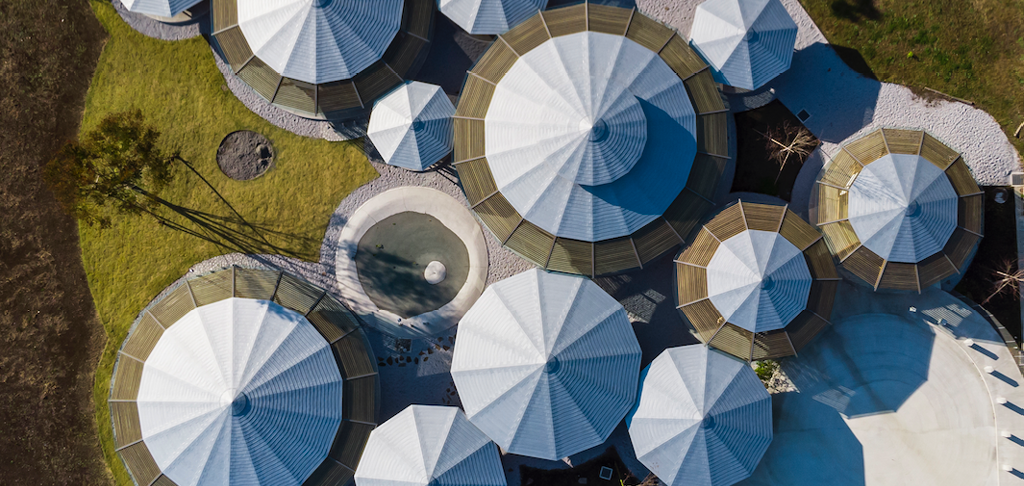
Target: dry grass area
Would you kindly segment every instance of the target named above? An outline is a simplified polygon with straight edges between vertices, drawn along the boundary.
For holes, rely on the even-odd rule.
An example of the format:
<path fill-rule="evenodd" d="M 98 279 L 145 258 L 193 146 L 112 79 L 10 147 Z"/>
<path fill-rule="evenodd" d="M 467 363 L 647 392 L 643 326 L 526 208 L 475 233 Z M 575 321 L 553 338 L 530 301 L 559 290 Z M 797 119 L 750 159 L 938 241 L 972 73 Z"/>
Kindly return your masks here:
<path fill-rule="evenodd" d="M 78 233 L 75 221 L 65 216 L 41 181 L 41 167 L 63 142 L 76 134 L 88 84 L 105 36 L 85 0 L 0 0 L 0 217 L 0 424 L 0 485 L 76 485 L 109 484 L 110 478 L 102 459 L 96 433 L 91 396 L 93 371 L 105 339 L 90 297 L 80 256 Z"/>
<path fill-rule="evenodd" d="M 316 261 L 331 213 L 347 194 L 377 175 L 362 151 L 361 141 L 340 143 L 301 137 L 273 126 L 247 109 L 226 87 L 223 76 L 216 67 L 210 47 L 203 38 L 172 42 L 157 41 L 139 34 L 126 25 L 107 1 L 95 0 L 90 4 L 109 36 L 89 88 L 81 130 L 91 130 L 108 113 L 139 109 L 145 120 L 162 134 L 158 143 L 166 152 L 177 152 L 197 170 L 195 174 L 178 162 L 173 180 L 159 196 L 182 209 L 178 213 L 162 208 L 162 215 L 187 228 L 208 236 L 211 230 L 232 236 L 233 242 L 259 253 L 276 253 Z M 191 265 L 232 250 L 163 225 L 145 215 L 115 216 L 109 229 L 80 226 L 82 257 L 95 305 L 108 339 L 97 369 L 93 392 L 100 443 L 116 484 L 132 484 L 114 449 L 107 400 L 115 356 L 137 315 L 160 291 L 186 273 Z M 223 137 L 236 130 L 252 130 L 268 138 L 275 148 L 275 166 L 262 176 L 250 181 L 234 181 L 223 174 L 216 163 L 216 152 Z M 211 228 L 198 227 L 181 214 L 185 212 L 213 223 Z"/>
<path fill-rule="evenodd" d="M 856 50 L 879 80 L 907 85 L 923 96 L 934 97 L 934 93 L 923 88 L 930 88 L 975 103 L 994 117 L 1020 152 L 1024 152 L 1024 138 L 1015 138 L 1013 134 L 1024 120 L 1024 0 L 800 0 L 830 43 Z M 851 65 L 861 64 L 856 60 L 846 60 Z"/>

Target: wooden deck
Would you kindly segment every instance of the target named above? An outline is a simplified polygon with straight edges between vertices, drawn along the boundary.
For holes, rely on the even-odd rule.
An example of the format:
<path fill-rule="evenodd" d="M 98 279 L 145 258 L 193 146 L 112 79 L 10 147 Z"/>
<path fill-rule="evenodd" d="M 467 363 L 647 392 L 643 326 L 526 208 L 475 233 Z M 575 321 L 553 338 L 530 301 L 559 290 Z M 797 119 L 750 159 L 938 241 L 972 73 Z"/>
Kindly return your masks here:
<path fill-rule="evenodd" d="M 815 228 L 784 206 L 750 203 L 740 201 L 721 210 L 701 228 L 690 245 L 677 255 L 675 269 L 676 303 L 685 321 L 690 323 L 701 341 L 744 360 L 778 358 L 792 355 L 818 331 L 824 327 L 803 314 L 816 315 L 820 321 L 826 323 L 831 313 L 839 278 L 833 258 L 820 234 Z M 724 320 L 708 296 L 707 268 L 721 242 L 748 230 L 777 232 L 803 252 L 813 279 L 802 317 L 780 330 L 761 333 L 752 333 Z M 804 333 L 796 341 L 790 336 L 792 328 Z"/>
<path fill-rule="evenodd" d="M 711 201 L 728 159 L 726 112 L 720 94 L 707 66 L 674 31 L 634 10 L 591 4 L 580 4 L 539 13 L 500 36 L 470 70 L 457 106 L 454 139 L 454 162 L 469 203 L 494 236 L 508 248 L 545 269 L 594 276 L 614 274 L 639 268 L 683 243 L 705 213 L 713 207 Z M 698 150 L 686 187 L 662 216 L 628 236 L 606 241 L 591 242 L 558 238 L 525 220 L 499 192 L 485 158 L 485 119 L 495 86 L 521 56 L 552 38 L 588 30 L 626 37 L 658 54 L 684 83 L 698 116 L 697 140 Z"/>
<path fill-rule="evenodd" d="M 370 432 L 378 421 L 380 404 L 380 389 L 375 358 L 368 340 L 355 316 L 338 301 L 323 290 L 289 274 L 273 270 L 232 267 L 187 280 L 169 293 L 142 315 L 124 343 L 115 366 L 109 401 L 116 448 L 126 467 L 138 484 L 174 484 L 157 466 L 143 439 L 136 401 L 146 360 L 166 329 L 192 309 L 231 297 L 248 298 L 272 301 L 304 315 L 330 344 L 344 382 L 342 409 L 343 420 L 330 455 L 304 484 L 309 485 L 350 485 L 360 455 Z"/>
<path fill-rule="evenodd" d="M 984 198 L 968 167 L 958 153 L 922 130 L 907 130 L 882 128 L 845 145 L 828 164 L 817 182 L 812 194 L 812 201 L 816 206 L 811 212 L 824 236 L 829 248 L 841 261 L 841 267 L 874 288 L 920 291 L 959 271 L 981 237 L 984 212 Z M 862 245 L 852 226 L 848 221 L 848 190 L 864 166 L 889 153 L 919 155 L 944 171 L 958 196 L 958 226 L 942 251 L 930 256 L 915 264 L 888 262 Z"/>
<path fill-rule="evenodd" d="M 380 60 L 350 79 L 316 85 L 284 77 L 254 55 L 238 24 L 237 13 L 237 0 L 212 0 L 210 11 L 213 44 L 238 77 L 271 103 L 294 113 L 313 118 L 341 120 L 365 115 L 376 100 L 415 74 L 429 50 L 435 7 L 435 0 L 405 0 L 401 28 Z"/>

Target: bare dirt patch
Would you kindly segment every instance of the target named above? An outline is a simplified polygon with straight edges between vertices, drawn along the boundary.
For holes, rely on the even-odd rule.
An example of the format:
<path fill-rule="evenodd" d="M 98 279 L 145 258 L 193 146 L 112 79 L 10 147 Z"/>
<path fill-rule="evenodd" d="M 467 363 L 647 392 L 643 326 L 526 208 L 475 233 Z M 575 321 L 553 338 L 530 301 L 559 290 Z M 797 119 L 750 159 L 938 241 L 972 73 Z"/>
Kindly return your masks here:
<path fill-rule="evenodd" d="M 221 143 L 217 152 L 217 162 L 222 172 L 229 177 L 236 180 L 245 181 L 257 178 L 274 166 L 274 150 L 270 140 L 258 133 L 246 130 L 229 133 Z"/>
<path fill-rule="evenodd" d="M 0 485 L 75 485 L 110 484 L 110 477 L 103 462 L 96 431 L 92 398 L 93 371 L 104 342 L 104 333 L 98 321 L 80 257 L 77 223 L 63 212 L 41 180 L 41 167 L 65 140 L 76 136 L 86 91 L 106 35 L 86 2 L 80 0 L 0 0 L 0 174 L 0 302 L 0 472 Z"/>

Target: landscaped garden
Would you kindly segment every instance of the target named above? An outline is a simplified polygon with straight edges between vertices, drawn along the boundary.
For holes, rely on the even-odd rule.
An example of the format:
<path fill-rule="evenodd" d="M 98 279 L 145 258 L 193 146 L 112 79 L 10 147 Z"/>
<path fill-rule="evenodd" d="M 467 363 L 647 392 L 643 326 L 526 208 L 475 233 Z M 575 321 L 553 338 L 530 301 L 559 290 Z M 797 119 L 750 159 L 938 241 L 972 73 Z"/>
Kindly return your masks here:
<path fill-rule="evenodd" d="M 376 176 L 358 144 L 331 142 L 300 137 L 274 127 L 246 108 L 226 87 L 222 75 L 217 69 L 208 43 L 202 37 L 173 43 L 148 38 L 130 29 L 107 2 L 94 1 L 90 3 L 109 36 L 87 96 L 82 132 L 93 129 L 103 117 L 113 112 L 140 109 L 146 122 L 162 133 L 160 144 L 166 151 L 180 151 L 181 157 L 198 171 L 195 175 L 182 162 L 176 163 L 174 180 L 159 196 L 183 209 L 207 213 L 206 221 L 221 221 L 220 234 L 229 234 L 259 251 L 278 253 L 316 262 L 325 230 L 334 207 L 351 191 Z M 94 392 L 97 420 L 104 452 L 119 484 L 130 484 L 130 479 L 114 454 L 107 400 L 115 355 L 140 309 L 193 265 L 211 257 L 233 251 L 230 240 L 225 247 L 169 227 L 146 215 L 114 215 L 110 229 L 81 225 L 82 256 L 99 317 L 109 338 L 97 371 Z M 242 182 L 231 180 L 219 170 L 215 157 L 222 138 L 235 130 L 254 130 L 272 141 L 275 152 L 275 167 L 258 179 Z M 164 209 L 164 214 L 188 228 L 202 231 L 179 213 Z M 200 178 L 200 174 L 222 196 L 223 200 Z"/>
<path fill-rule="evenodd" d="M 866 484 L 966 484 L 1024 456 L 996 445 L 993 431 L 1020 428 L 1018 373 L 985 320 L 933 285 L 975 258 L 957 289 L 1019 333 L 1020 309 L 1014 203 L 995 203 L 997 188 L 980 188 L 977 146 L 934 141 L 925 122 L 850 137 L 816 182 L 822 206 L 809 223 L 780 204 L 730 204 L 716 198 L 727 158 L 737 162 L 730 192 L 760 191 L 795 203 L 807 194 L 794 182 L 823 132 L 780 102 L 735 114 L 722 104 L 713 38 L 704 46 L 640 0 L 636 11 L 556 0 L 496 27 L 429 0 L 364 0 L 400 32 L 379 47 L 370 69 L 328 80 L 319 62 L 333 54 L 353 60 L 352 41 L 309 63 L 320 76 L 273 64 L 246 17 L 258 8 L 241 0 L 214 0 L 197 12 L 217 33 L 168 43 L 139 33 L 180 29 L 116 9 L 133 9 L 130 0 L 88 0 L 77 13 L 59 0 L 40 0 L 43 10 L 0 2 L 1 132 L 0 165 L 7 173 L 0 188 L 0 341 L 11 350 L 0 358 L 0 421 L 9 423 L 0 442 L 2 484 L 220 484 L 255 478 L 258 483 L 397 480 L 396 455 L 419 477 L 468 472 L 485 484 L 679 484 L 717 475 L 726 459 L 744 462 L 723 483 L 771 477 L 770 484 L 816 484 L 818 473 Z M 1024 10 L 1019 0 L 800 0 L 848 65 L 877 80 L 909 85 L 921 97 L 967 99 L 996 118 L 1012 143 L 1024 117 Z M 417 75 L 411 56 L 429 45 L 441 96 L 460 96 L 456 118 L 410 107 L 388 126 L 394 141 L 422 143 L 424 120 L 450 120 L 455 128 L 437 132 L 453 155 L 424 156 L 422 162 L 453 161 L 445 174 L 399 171 L 367 161 L 363 140 L 336 142 L 298 136 L 261 118 L 275 105 L 302 114 L 369 112 L 380 95 Z M 459 338 L 427 329 L 412 339 L 371 323 L 348 302 L 351 281 L 319 264 L 325 235 L 351 228 L 374 194 L 415 186 L 442 188 L 430 204 L 391 203 L 403 209 L 356 240 L 352 271 L 374 304 L 408 319 L 449 302 L 474 278 L 480 289 L 460 310 L 438 315 L 437 329 L 460 328 Z M 272 332 L 239 332 L 258 321 L 217 314 L 231 298 L 271 300 L 291 310 L 324 365 L 247 372 L 245 361 L 296 357 Z M 783 30 L 750 26 L 743 43 L 775 35 L 786 62 L 771 74 L 747 72 L 763 86 L 786 68 L 798 27 L 779 1 L 765 18 L 789 22 Z M 290 60 L 302 65 L 310 23 L 266 11 Z M 455 205 L 489 244 L 471 245 L 469 258 L 451 250 L 463 233 L 426 210 Z M 916 419 L 923 416 L 965 451 L 902 457 L 923 444 Z M 885 217 L 950 227 L 941 235 L 896 233 L 885 248 L 876 223 Z M 553 187 L 510 180 L 510 174 L 538 162 L 577 197 L 568 204 Z M 701 438 L 725 422 L 747 450 L 717 448 L 673 429 L 697 422 Z M 607 293 L 587 279 L 633 271 L 641 299 Z M 540 151 L 544 120 L 551 132 L 591 150 L 577 159 Z M 429 412 L 475 432 L 430 451 L 420 450 L 439 433 Z M 324 21 L 329 2 L 299 3 L 331 30 L 360 30 L 366 13 Z M 195 279 L 189 268 L 230 252 L 275 257 L 232 260 L 235 267 Z M 613 94 L 597 100 L 563 95 L 599 79 L 606 72 Z M 315 439 L 307 427 L 276 424 L 294 405 L 296 421 L 340 420 Z M 670 326 L 690 328 L 699 344 L 669 348 Z M 725 382 L 735 401 L 692 408 Z M 183 275 L 191 281 L 169 293 L 130 330 L 141 310 Z M 312 368 L 329 371 L 332 395 L 316 395 Z M 51 198 L 82 201 L 77 227 Z M 393 412 L 409 403 L 425 405 L 418 420 L 399 422 Z M 211 43 L 229 60 L 231 87 L 215 63 Z M 965 127 L 1003 138 L 984 113 L 964 107 L 989 125 Z M 631 211 L 655 200 L 652 220 L 634 222 Z M 927 198 L 906 187 L 934 171 Z M 815 449 L 793 468 L 794 443 Z M 729 153 L 728 116 L 735 117 L 736 153 Z M 301 42 L 280 39 L 290 29 L 306 29 Z M 674 97 L 644 91 L 651 85 L 669 86 Z M 771 262 L 752 270 L 740 255 Z M 294 274 L 266 270 L 287 260 Z M 620 150 L 615 157 L 595 157 L 596 148 Z M 413 445 L 403 435 L 411 426 L 422 439 Z M 173 368 L 179 379 L 153 386 Z M 361 42 L 388 35 L 359 31 Z M 604 55 L 619 48 L 614 70 Z M 433 466 L 456 457 L 447 472 Z"/>

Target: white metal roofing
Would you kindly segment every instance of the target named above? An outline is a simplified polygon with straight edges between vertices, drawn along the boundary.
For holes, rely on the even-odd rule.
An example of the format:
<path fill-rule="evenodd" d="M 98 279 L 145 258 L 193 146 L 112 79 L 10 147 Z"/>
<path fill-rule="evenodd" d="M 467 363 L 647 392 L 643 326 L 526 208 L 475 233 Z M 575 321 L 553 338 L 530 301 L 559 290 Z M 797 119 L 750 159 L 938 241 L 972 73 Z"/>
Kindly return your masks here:
<path fill-rule="evenodd" d="M 356 486 L 506 486 L 506 480 L 497 447 L 455 407 L 411 405 L 372 431 L 355 472 Z"/>
<path fill-rule="evenodd" d="M 286 77 L 314 84 L 324 83 L 351 78 L 380 59 L 400 29 L 402 18 L 403 0 L 238 0 L 237 12 L 239 25 L 253 53 L 277 72 Z"/>
<path fill-rule="evenodd" d="M 477 35 L 493 35 L 502 34 L 546 7 L 548 0 L 438 0 L 439 10 L 452 21 L 470 34 Z"/>
<path fill-rule="evenodd" d="M 193 309 L 165 331 L 144 365 L 137 401 L 142 437 L 161 471 L 180 486 L 226 484 L 299 485 L 325 460 L 341 421 L 342 379 L 329 345 L 303 316 L 269 301 L 232 298 Z"/>
<path fill-rule="evenodd" d="M 707 285 L 709 298 L 726 321 L 753 332 L 763 332 L 783 328 L 806 307 L 812 282 L 812 278 L 802 252 L 778 233 L 758 230 L 746 230 L 720 243 L 707 267 Z"/>
<path fill-rule="evenodd" d="M 451 371 L 467 415 L 471 421 L 507 452 L 545 459 L 557 460 L 603 443 L 634 403 L 641 351 L 624 308 L 590 280 L 580 277 L 549 273 L 534 269 L 491 285 L 460 322 Z"/>
<path fill-rule="evenodd" d="M 944 171 L 920 156 L 900 154 L 889 154 L 865 166 L 849 188 L 849 221 L 863 245 L 889 262 L 917 263 L 941 250 L 957 226 L 958 197 Z"/>
<path fill-rule="evenodd" d="M 798 27 L 779 0 L 708 0 L 697 7 L 691 30 L 691 43 L 712 67 L 716 80 L 727 85 L 749 89 L 756 89 L 790 68 Z"/>
<path fill-rule="evenodd" d="M 629 433 L 637 458 L 668 486 L 728 486 L 751 475 L 772 440 L 771 398 L 749 364 L 700 344 L 666 349 L 644 370 L 641 379 L 639 401 L 626 419 Z"/>
<path fill-rule="evenodd" d="M 502 194 L 524 218 L 556 236 L 594 242 L 629 235 L 663 214 L 685 185 L 696 153 L 696 117 L 683 83 L 658 55 L 625 37 L 593 32 L 584 32 L 553 38 L 521 56 L 496 86 L 486 117 L 485 147 L 489 167 Z"/>
<path fill-rule="evenodd" d="M 186 10 L 199 3 L 202 0 L 120 0 L 125 8 L 133 12 L 162 17 L 174 17 Z"/>
<path fill-rule="evenodd" d="M 388 164 L 416 171 L 423 171 L 451 152 L 453 145 L 453 117 L 455 113 L 455 108 L 448 97 L 439 86 L 418 82 L 407 82 L 376 102 L 369 121 L 367 135 Z"/>

